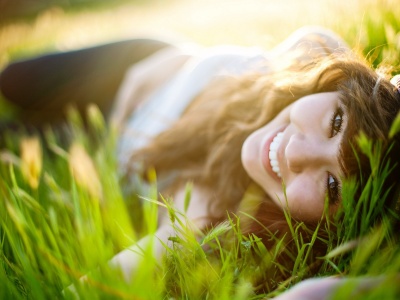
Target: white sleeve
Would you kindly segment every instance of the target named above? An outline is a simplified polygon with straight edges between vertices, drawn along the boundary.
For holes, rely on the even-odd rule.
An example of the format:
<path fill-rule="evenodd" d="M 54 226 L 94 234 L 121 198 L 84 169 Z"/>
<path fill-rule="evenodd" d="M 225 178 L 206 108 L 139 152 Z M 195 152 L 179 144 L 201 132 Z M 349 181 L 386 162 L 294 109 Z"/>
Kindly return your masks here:
<path fill-rule="evenodd" d="M 129 116 L 142 102 L 146 101 L 147 97 L 155 90 L 167 82 L 171 77 L 177 73 L 182 66 L 190 57 L 190 53 L 185 52 L 176 47 L 169 47 L 153 54 L 129 68 L 117 93 L 110 117 L 110 123 L 118 129 L 121 129 Z"/>

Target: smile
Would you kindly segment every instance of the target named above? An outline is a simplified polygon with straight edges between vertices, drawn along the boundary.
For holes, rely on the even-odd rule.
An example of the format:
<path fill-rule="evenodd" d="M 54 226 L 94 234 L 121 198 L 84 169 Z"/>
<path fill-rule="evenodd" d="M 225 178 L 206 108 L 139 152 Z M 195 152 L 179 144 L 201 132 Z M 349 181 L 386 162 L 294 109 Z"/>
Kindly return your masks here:
<path fill-rule="evenodd" d="M 277 157 L 277 152 L 282 141 L 283 136 L 283 132 L 279 132 L 273 139 L 270 145 L 269 154 L 269 159 L 271 167 L 274 173 L 280 178 L 281 178 L 281 173 L 279 163 Z"/>

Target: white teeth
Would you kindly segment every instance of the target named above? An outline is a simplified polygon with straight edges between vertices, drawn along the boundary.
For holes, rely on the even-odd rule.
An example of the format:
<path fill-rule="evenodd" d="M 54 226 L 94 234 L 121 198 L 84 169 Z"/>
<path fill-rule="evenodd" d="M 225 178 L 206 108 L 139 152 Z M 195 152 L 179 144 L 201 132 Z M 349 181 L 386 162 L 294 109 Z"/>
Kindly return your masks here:
<path fill-rule="evenodd" d="M 271 143 L 270 145 L 269 154 L 270 164 L 272 168 L 272 170 L 276 173 L 279 178 L 281 177 L 280 169 L 278 160 L 277 159 L 277 151 L 282 141 L 283 136 L 283 132 L 279 132 L 274 138 Z"/>
<path fill-rule="evenodd" d="M 272 160 L 276 160 L 277 158 L 277 154 L 275 150 L 270 150 L 269 153 L 269 157 L 270 161 Z"/>
<path fill-rule="evenodd" d="M 270 150 L 276 151 L 278 148 L 279 144 L 275 142 L 272 142 L 270 145 Z"/>
<path fill-rule="evenodd" d="M 270 160 L 270 163 L 272 167 L 279 167 L 277 160 Z"/>

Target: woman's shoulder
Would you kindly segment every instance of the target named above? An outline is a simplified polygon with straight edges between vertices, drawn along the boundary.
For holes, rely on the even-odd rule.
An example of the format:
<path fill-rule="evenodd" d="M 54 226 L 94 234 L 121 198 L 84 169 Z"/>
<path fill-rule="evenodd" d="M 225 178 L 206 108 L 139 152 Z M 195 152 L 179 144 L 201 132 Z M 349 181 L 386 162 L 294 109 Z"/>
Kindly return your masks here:
<path fill-rule="evenodd" d="M 289 36 L 270 51 L 270 55 L 275 58 L 292 52 L 303 53 L 306 58 L 311 58 L 328 55 L 332 53 L 343 53 L 349 51 L 350 48 L 346 42 L 337 34 L 333 31 L 327 28 L 319 26 L 304 26 L 292 32 Z"/>

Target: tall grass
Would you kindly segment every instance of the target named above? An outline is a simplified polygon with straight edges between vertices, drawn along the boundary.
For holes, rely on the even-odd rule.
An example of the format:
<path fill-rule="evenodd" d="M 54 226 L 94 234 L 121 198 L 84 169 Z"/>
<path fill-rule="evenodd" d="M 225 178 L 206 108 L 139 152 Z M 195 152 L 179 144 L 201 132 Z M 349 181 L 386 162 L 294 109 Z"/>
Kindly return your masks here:
<path fill-rule="evenodd" d="M 69 114 L 68 143 L 54 129 L 48 128 L 40 135 L 15 130 L 1 133 L 5 146 L 0 153 L 0 299 L 38 299 L 73 298 L 78 294 L 83 299 L 109 298 L 134 299 L 259 299 L 275 296 L 311 274 L 307 260 L 311 255 L 313 243 L 322 238 L 311 232 L 311 242 L 304 242 L 300 231 L 306 229 L 304 224 L 293 225 L 288 235 L 296 243 L 296 252 L 286 254 L 293 260 L 294 269 L 288 270 L 276 260 L 283 248 L 282 240 L 277 240 L 274 248 L 266 249 L 259 237 L 242 235 L 240 219 L 234 216 L 206 233 L 196 233 L 177 225 L 178 235 L 171 238 L 172 247 L 167 250 L 167 255 L 161 263 L 152 259 L 152 247 L 143 248 L 141 254 L 145 259 L 138 269 L 134 279 L 127 284 L 119 270 L 108 267 L 107 263 L 115 254 L 134 243 L 157 227 L 158 194 L 155 183 L 157 175 L 150 173 L 150 188 L 143 189 L 140 196 L 125 196 L 119 181 L 114 153 L 115 135 L 94 106 L 88 110 L 88 128 L 84 129 L 81 117 L 71 109 Z M 375 165 L 379 148 L 371 146 L 371 141 L 360 139 L 361 146 L 370 156 L 372 168 L 377 171 L 372 174 L 359 202 L 354 202 L 355 183 L 350 181 L 343 185 L 343 210 L 338 214 L 339 224 L 334 231 L 326 224 L 326 238 L 322 241 L 328 248 L 328 254 L 318 258 L 318 276 L 344 275 L 350 278 L 384 276 L 382 285 L 367 294 L 353 292 L 356 282 L 350 281 L 337 291 L 336 299 L 354 298 L 363 299 L 398 299 L 400 292 L 397 275 L 400 269 L 400 256 L 396 230 L 388 217 L 375 223 L 375 216 L 381 214 L 385 192 L 379 187 L 390 166 Z M 346 14 L 338 20 L 332 18 L 321 25 L 330 25 L 343 36 L 350 45 L 358 48 L 376 66 L 383 63 L 398 68 L 400 56 L 400 23 L 396 17 L 400 14 L 400 8 L 393 2 L 387 1 L 357 3 L 363 8 L 363 17 L 352 19 Z M 253 290 L 257 280 L 266 276 L 271 269 L 290 272 L 291 276 L 288 281 L 278 283 L 278 289 L 257 295 Z M 185 217 L 175 212 L 170 206 L 170 198 L 160 203 L 167 207 L 171 218 L 177 223 L 185 224 Z M 15 42 L 7 51 L 5 61 L 18 56 L 24 43 Z M 80 284 L 80 278 L 86 274 L 89 278 L 84 285 Z M 305 21 L 289 22 L 289 26 L 302 25 Z M 213 43 L 204 36 L 198 36 L 205 43 Z M 393 130 L 400 131 L 398 121 Z M 190 186 L 187 192 L 190 200 Z"/>

